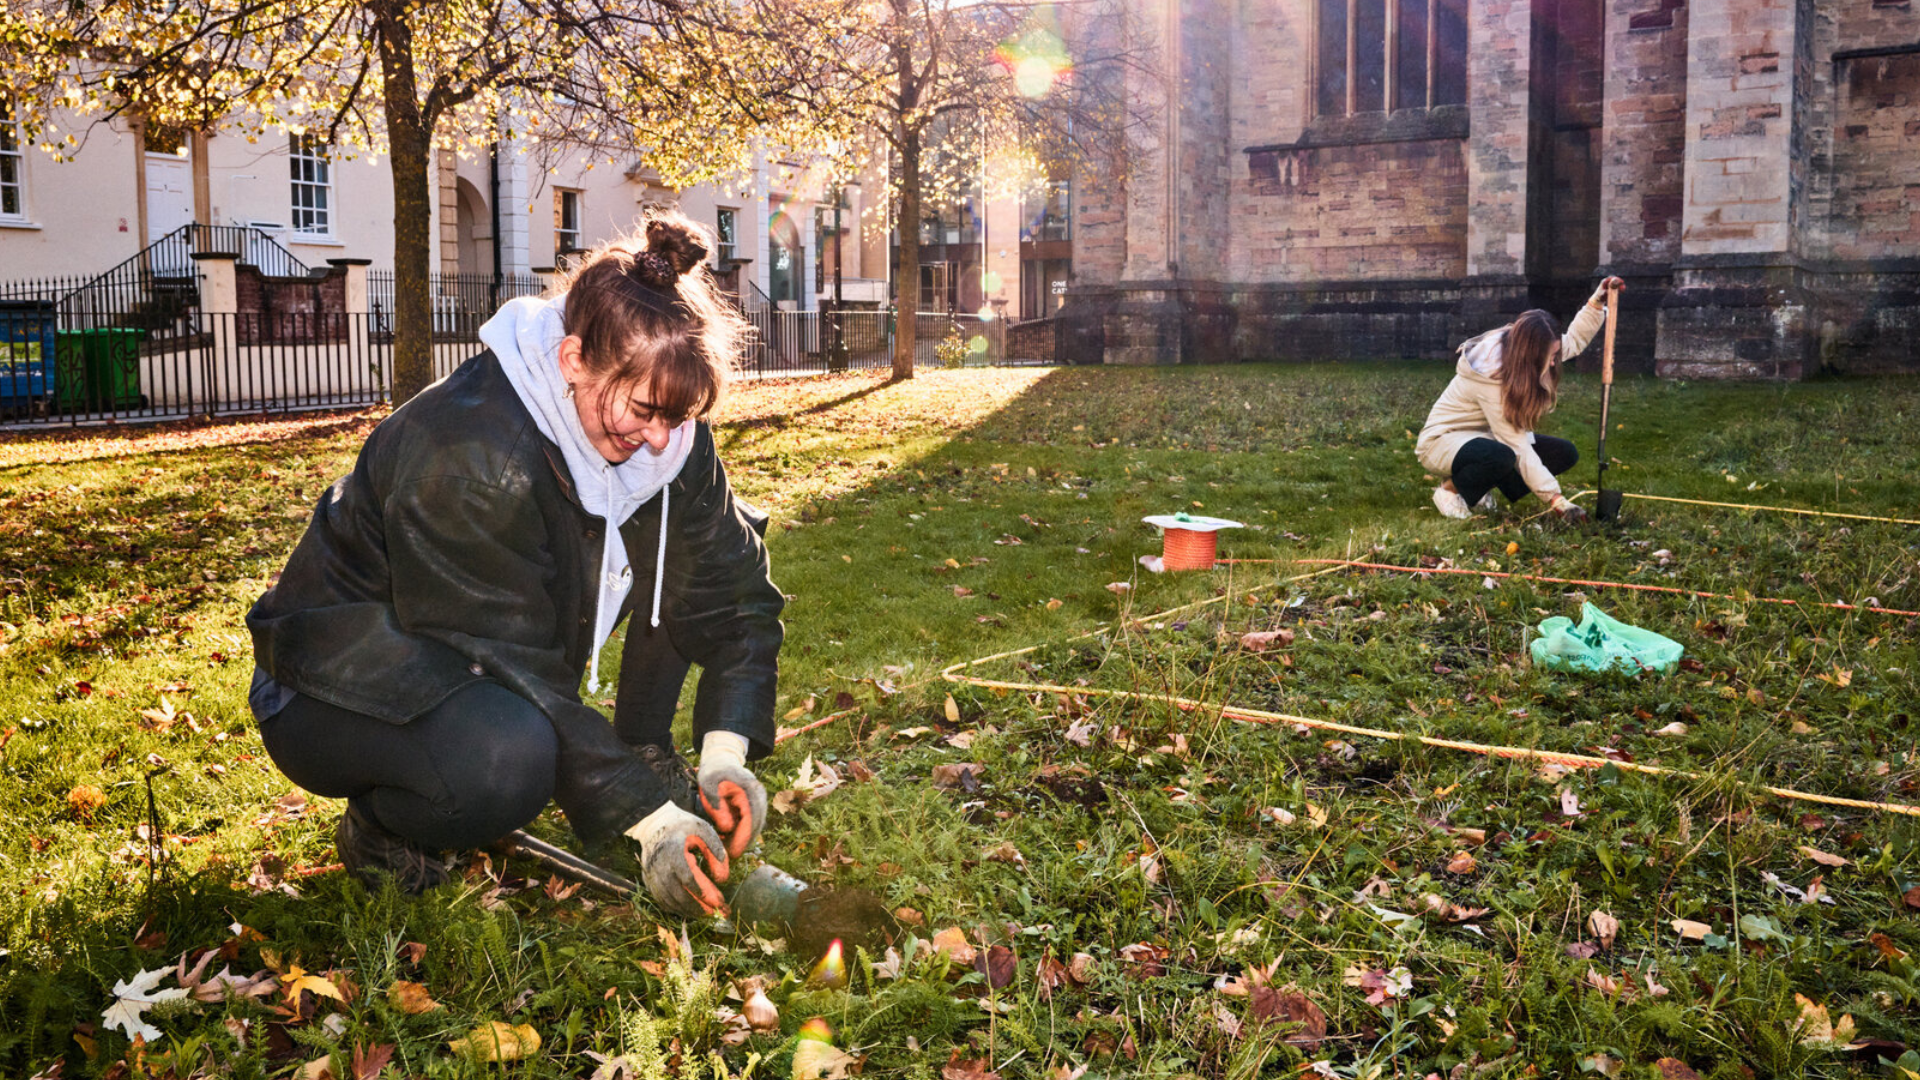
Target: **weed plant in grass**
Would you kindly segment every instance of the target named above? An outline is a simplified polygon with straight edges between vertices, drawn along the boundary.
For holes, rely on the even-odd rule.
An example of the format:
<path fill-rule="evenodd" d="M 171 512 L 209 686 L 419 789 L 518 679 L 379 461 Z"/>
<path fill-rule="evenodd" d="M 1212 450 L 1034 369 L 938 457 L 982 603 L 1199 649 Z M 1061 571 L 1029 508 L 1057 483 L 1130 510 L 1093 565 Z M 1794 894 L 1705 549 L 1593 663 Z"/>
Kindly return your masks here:
<path fill-rule="evenodd" d="M 447 1042 L 495 1019 L 534 1027 L 543 1047 L 510 1071 L 576 1077 L 622 1060 L 638 1075 L 789 1075 L 800 1023 L 819 1014 L 874 1075 L 1290 1076 L 1312 1061 L 1323 1075 L 1874 1075 L 1916 1043 L 1916 824 L 1904 816 L 1781 801 L 1757 790 L 1771 784 L 1867 800 L 1920 802 L 1912 726 L 1920 636 L 1915 621 L 1824 609 L 1470 578 L 1338 572 L 1281 585 L 1293 558 L 1336 556 L 1920 609 L 1920 529 L 1629 501 L 1621 526 L 1563 530 L 1519 511 L 1453 524 L 1432 514 L 1411 437 L 1449 373 L 1437 365 L 931 372 L 898 387 L 857 376 L 738 388 L 716 426 L 735 487 L 772 511 L 775 578 L 791 596 L 780 708 L 790 728 L 844 710 L 758 767 L 776 791 L 811 757 L 847 782 L 771 823 L 760 854 L 821 887 L 871 889 L 911 933 L 890 956 L 855 956 L 845 988 L 806 986 L 814 959 L 757 936 L 673 921 L 470 855 L 459 882 L 420 900 L 369 892 L 330 868 L 333 802 L 304 799 L 270 768 L 244 706 L 251 655 L 241 621 L 375 418 L 247 434 L 220 427 L 100 444 L 0 443 L 0 806 L 12 823 L 0 846 L 0 1074 L 279 1076 L 331 1054 L 334 1076 L 391 1047 L 387 1075 L 486 1076 L 503 1068 L 452 1055 Z M 1858 380 L 1775 387 L 1616 384 L 1613 482 L 1631 491 L 1916 517 L 1913 383 Z M 1528 628 L 1585 600 L 1684 643 L 1690 663 L 1671 678 L 1575 678 L 1526 664 Z M 1400 742 L 1222 720 L 1217 712 L 1085 692 L 1111 689 L 1228 703 L 1408 733 L 1609 756 L 1699 773 L 1688 781 L 1607 769 L 1571 772 Z M 115 983 L 210 950 L 209 971 L 278 972 L 265 996 L 157 1004 L 146 1015 L 164 1037 L 143 1048 L 101 1023 Z M 1226 555 L 1279 561 L 1200 574 L 1149 576 L 1134 561 L 1158 545 L 1139 517 L 1184 508 L 1237 518 Z M 948 664 L 1037 643 L 1040 649 L 972 669 L 993 680 L 1083 686 L 1075 695 L 949 685 L 936 677 Z M 780 1010 L 779 1031 L 754 1034 L 715 1020 L 745 979 L 758 979 Z M 1595 384 L 1576 376 L 1546 429 L 1590 444 Z M 441 1008 L 409 1013 L 391 987 L 420 983 Z M 287 996 L 297 966 L 342 994 Z M 1253 652 L 1243 633 L 1285 628 L 1291 645 Z M 534 831 L 565 842 L 565 823 L 548 815 Z M 1820 1037 L 1848 1014 L 1858 1036 Z"/>

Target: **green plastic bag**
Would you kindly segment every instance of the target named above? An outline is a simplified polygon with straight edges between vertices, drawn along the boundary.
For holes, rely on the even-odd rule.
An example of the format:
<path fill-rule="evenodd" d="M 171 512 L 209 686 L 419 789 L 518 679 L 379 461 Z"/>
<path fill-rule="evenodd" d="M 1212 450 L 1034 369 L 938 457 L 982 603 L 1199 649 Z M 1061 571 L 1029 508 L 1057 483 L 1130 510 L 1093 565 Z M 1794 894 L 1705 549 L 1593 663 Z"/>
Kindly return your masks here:
<path fill-rule="evenodd" d="M 1674 671 L 1684 651 L 1681 645 L 1661 635 L 1613 619 L 1589 602 L 1584 604 L 1579 625 L 1560 615 L 1546 619 L 1538 627 L 1539 636 L 1529 644 L 1534 664 L 1555 671 L 1596 674 L 1612 671 L 1636 675 L 1646 670 L 1668 675 Z"/>

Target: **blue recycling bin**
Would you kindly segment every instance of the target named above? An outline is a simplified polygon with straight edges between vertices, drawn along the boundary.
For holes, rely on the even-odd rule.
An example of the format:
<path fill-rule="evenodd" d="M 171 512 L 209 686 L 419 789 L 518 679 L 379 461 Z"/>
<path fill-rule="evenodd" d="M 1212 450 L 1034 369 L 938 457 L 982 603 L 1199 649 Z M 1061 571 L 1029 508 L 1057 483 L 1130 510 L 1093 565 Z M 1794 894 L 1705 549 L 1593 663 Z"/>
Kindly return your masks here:
<path fill-rule="evenodd" d="M 56 309 L 53 301 L 33 300 L 0 300 L 0 415 L 22 414 L 30 411 L 45 398 L 54 385 Z"/>

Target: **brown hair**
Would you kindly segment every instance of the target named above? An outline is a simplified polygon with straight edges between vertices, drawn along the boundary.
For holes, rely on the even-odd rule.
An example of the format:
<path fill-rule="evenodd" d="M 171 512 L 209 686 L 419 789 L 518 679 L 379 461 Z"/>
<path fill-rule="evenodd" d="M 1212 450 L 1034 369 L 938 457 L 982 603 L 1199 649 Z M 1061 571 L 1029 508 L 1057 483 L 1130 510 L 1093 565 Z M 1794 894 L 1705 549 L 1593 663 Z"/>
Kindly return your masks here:
<path fill-rule="evenodd" d="M 703 262 L 712 240 L 702 227 L 677 211 L 648 209 L 641 230 L 600 244 L 555 287 L 565 295 L 564 326 L 566 333 L 580 338 L 586 370 L 604 378 L 605 393 L 645 386 L 649 401 L 670 418 L 702 418 L 717 404 L 747 330 L 745 320 L 722 297 Z"/>
<path fill-rule="evenodd" d="M 1532 430 L 1542 416 L 1554 408 L 1560 375 L 1559 364 L 1552 362 L 1555 348 L 1560 344 L 1560 333 L 1554 318 L 1546 311 L 1535 309 L 1524 312 L 1508 327 L 1502 343 L 1501 379 L 1503 412 L 1507 422 L 1522 432 Z"/>

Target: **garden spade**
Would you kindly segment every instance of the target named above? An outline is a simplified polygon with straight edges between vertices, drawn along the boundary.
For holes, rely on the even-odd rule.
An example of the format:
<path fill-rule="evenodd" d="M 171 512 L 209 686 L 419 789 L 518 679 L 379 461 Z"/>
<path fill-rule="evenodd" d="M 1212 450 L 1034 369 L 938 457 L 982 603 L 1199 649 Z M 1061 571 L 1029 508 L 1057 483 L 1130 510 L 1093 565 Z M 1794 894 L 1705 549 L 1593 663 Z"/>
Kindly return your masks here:
<path fill-rule="evenodd" d="M 1605 473 L 1609 465 L 1606 447 L 1613 371 L 1619 288 L 1609 288 L 1606 309 L 1602 369 L 1602 399 L 1599 426 L 1597 457 L 1598 461 L 1598 498 L 1596 516 L 1600 521 L 1610 522 L 1618 519 L 1624 496 L 1622 490 L 1606 488 Z"/>
<path fill-rule="evenodd" d="M 522 856 L 540 864 L 547 872 L 584 885 L 621 900 L 644 894 L 641 884 L 518 829 L 512 831 L 494 846 L 501 854 Z M 798 915 L 801 895 L 808 885 L 770 865 L 764 863 L 729 890 L 728 908 L 737 923 L 789 922 Z"/>

